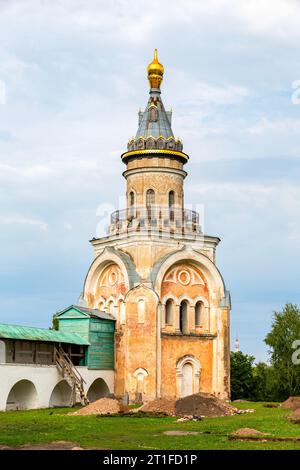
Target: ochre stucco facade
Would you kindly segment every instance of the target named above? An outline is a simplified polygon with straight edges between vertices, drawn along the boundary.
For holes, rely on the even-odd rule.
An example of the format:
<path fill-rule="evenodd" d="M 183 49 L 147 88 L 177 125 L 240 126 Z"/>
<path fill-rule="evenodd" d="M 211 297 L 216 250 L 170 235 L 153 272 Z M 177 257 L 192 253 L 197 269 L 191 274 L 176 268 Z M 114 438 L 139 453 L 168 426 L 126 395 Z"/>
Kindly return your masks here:
<path fill-rule="evenodd" d="M 198 214 L 184 209 L 184 180 L 187 174 L 183 168 L 189 157 L 182 152 L 182 142 L 174 138 L 171 126 L 171 113 L 164 110 L 160 95 L 160 89 L 152 85 L 161 82 L 163 70 L 156 57 L 148 70 L 150 85 L 150 98 L 144 113 L 139 112 L 139 127 L 136 137 L 129 142 L 127 151 L 121 156 L 126 169 L 123 174 L 127 184 L 126 192 L 127 208 L 112 214 L 108 237 L 92 240 L 95 258 L 88 271 L 84 286 L 84 299 L 89 307 L 108 311 L 116 317 L 115 352 L 115 395 L 121 397 L 128 396 L 130 401 L 148 401 L 157 397 L 178 397 L 201 391 L 211 393 L 225 399 L 230 397 L 229 354 L 230 298 L 222 277 L 215 264 L 215 252 L 220 239 L 202 233 Z"/>

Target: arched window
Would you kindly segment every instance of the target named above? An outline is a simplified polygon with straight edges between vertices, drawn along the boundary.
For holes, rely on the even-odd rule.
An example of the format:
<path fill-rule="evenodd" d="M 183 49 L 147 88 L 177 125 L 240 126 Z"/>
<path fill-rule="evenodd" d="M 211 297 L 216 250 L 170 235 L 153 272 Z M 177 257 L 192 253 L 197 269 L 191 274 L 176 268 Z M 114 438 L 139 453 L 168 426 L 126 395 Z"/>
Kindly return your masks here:
<path fill-rule="evenodd" d="M 153 189 L 148 189 L 146 193 L 146 204 L 147 208 L 151 208 L 151 206 L 155 204 L 155 193 Z"/>
<path fill-rule="evenodd" d="M 130 207 L 133 207 L 135 203 L 135 196 L 133 191 L 131 191 L 129 195 L 129 203 Z"/>
<path fill-rule="evenodd" d="M 165 322 L 168 326 L 169 325 L 173 324 L 173 318 L 174 304 L 172 299 L 168 299 L 166 303 L 166 311 Z"/>
<path fill-rule="evenodd" d="M 114 303 L 115 302 L 111 301 L 107 304 L 107 312 L 111 314 L 111 315 L 115 315 L 115 312 Z"/>
<path fill-rule="evenodd" d="M 188 302 L 184 300 L 184 301 L 181 302 L 180 307 L 180 329 L 181 333 L 186 334 L 188 333 Z"/>
<path fill-rule="evenodd" d="M 170 220 L 173 221 L 174 219 L 174 209 L 175 199 L 175 195 L 174 191 L 170 191 L 169 194 L 169 210 Z"/>
<path fill-rule="evenodd" d="M 203 321 L 202 314 L 203 316 L 203 310 L 204 306 L 202 301 L 198 301 L 196 304 L 195 309 L 195 326 L 201 326 L 201 325 Z"/>
<path fill-rule="evenodd" d="M 154 208 L 155 202 L 155 193 L 153 189 L 148 189 L 146 193 L 146 205 L 148 221 L 151 221 L 155 219 L 155 212 L 154 214 L 155 206 Z"/>

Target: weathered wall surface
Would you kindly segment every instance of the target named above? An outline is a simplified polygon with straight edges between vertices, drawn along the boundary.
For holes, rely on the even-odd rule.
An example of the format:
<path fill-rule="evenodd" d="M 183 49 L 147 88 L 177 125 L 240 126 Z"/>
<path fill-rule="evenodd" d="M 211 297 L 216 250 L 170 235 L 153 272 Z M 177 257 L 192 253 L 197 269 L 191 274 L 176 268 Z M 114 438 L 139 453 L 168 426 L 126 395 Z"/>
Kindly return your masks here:
<path fill-rule="evenodd" d="M 157 366 L 157 319 L 156 315 L 158 299 L 156 294 L 146 286 L 142 285 L 131 290 L 126 297 L 126 320 L 125 331 L 126 341 L 125 364 L 125 391 L 128 393 L 131 400 L 135 400 L 137 392 L 142 394 L 145 401 L 155 398 L 156 394 Z M 118 383 L 118 373 L 115 381 Z M 118 370 L 118 363 L 115 368 Z"/>
<path fill-rule="evenodd" d="M 171 398 L 180 397 L 177 385 L 177 374 L 176 367 L 180 359 L 184 358 L 186 356 L 196 358 L 199 362 L 201 367 L 199 381 L 199 388 L 198 390 L 194 389 L 192 393 L 197 393 L 199 390 L 206 393 L 213 393 L 212 369 L 213 367 L 213 344 L 214 338 L 203 338 L 187 336 L 173 336 L 163 335 L 162 338 L 162 395 Z"/>

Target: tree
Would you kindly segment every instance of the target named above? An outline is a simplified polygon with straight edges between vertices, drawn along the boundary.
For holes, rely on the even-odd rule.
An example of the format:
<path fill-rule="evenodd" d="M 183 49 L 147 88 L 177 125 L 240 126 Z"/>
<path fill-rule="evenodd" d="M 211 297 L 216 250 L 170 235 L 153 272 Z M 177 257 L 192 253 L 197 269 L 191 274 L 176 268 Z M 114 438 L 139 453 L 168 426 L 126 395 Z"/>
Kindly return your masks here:
<path fill-rule="evenodd" d="M 293 342 L 300 339 L 300 311 L 297 305 L 287 303 L 281 312 L 274 312 L 272 327 L 265 339 L 265 343 L 270 347 L 270 359 L 274 370 L 278 399 L 283 400 L 292 395 L 300 394 L 300 364 L 295 364 L 292 358 L 295 351 Z"/>
<path fill-rule="evenodd" d="M 253 381 L 254 385 L 252 399 L 255 401 L 275 401 L 279 400 L 278 395 L 276 379 L 274 368 L 262 362 L 257 363 L 252 371 L 253 373 Z"/>
<path fill-rule="evenodd" d="M 55 330 L 59 330 L 59 321 L 57 317 L 53 316 L 52 323 L 52 327 L 51 329 Z"/>
<path fill-rule="evenodd" d="M 252 356 L 247 355 L 240 352 L 231 352 L 231 396 L 232 400 L 239 399 L 248 399 L 252 397 L 254 385 L 252 369 L 252 365 L 255 358 Z"/>

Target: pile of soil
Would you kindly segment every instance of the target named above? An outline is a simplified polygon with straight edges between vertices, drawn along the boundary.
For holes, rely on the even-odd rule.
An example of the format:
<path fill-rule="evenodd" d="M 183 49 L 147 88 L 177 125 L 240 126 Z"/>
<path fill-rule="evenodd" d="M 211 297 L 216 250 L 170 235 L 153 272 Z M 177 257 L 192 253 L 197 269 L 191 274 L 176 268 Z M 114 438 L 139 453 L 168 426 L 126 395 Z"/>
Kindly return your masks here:
<path fill-rule="evenodd" d="M 193 395 L 187 396 L 176 401 L 175 406 L 175 412 L 176 416 L 191 416 L 196 418 L 207 417 L 216 417 L 220 416 L 233 415 L 239 411 L 224 401 L 219 399 L 212 395 L 204 393 L 199 393 Z"/>
<path fill-rule="evenodd" d="M 262 437 L 268 435 L 255 429 L 249 428 L 245 427 L 247 428 L 241 428 L 231 434 L 231 436 L 238 437 L 250 437 L 248 436 L 255 437 Z"/>
<path fill-rule="evenodd" d="M 88 405 L 73 413 L 70 413 L 70 415 L 99 415 L 104 414 L 102 415 L 114 414 L 119 413 L 121 409 L 120 403 L 115 399 L 109 398 L 103 398 L 91 403 Z"/>
<path fill-rule="evenodd" d="M 197 393 L 177 400 L 164 398 L 158 398 L 142 406 L 139 410 L 140 412 L 163 413 L 171 416 L 195 418 L 208 417 L 213 417 L 231 415 L 238 413 L 240 411 L 223 401 L 212 395 L 203 393 Z"/>
<path fill-rule="evenodd" d="M 300 408 L 300 397 L 298 396 L 291 396 L 284 402 L 283 402 L 281 406 L 284 408 L 295 410 Z"/>
<path fill-rule="evenodd" d="M 300 408 L 299 408 L 295 410 L 294 410 L 290 416 L 289 417 L 289 418 L 292 422 L 296 424 L 300 424 Z"/>
<path fill-rule="evenodd" d="M 162 413 L 171 416 L 175 416 L 175 400 L 166 398 L 158 398 L 148 403 L 147 403 L 140 408 L 139 408 L 138 412 L 153 413 Z"/>

